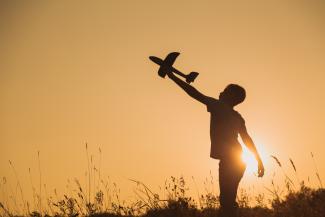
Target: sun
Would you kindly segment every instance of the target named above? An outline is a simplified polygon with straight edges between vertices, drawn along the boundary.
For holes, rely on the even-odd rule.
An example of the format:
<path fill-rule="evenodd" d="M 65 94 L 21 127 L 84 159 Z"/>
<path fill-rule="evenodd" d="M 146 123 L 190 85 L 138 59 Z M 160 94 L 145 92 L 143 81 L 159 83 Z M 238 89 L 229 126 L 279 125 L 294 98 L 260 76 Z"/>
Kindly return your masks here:
<path fill-rule="evenodd" d="M 243 152 L 241 157 L 243 162 L 245 163 L 247 167 L 246 170 L 251 173 L 255 173 L 257 172 L 258 164 L 253 154 L 245 147 L 243 147 Z"/>
<path fill-rule="evenodd" d="M 253 154 L 249 151 L 247 147 L 243 145 L 242 148 L 243 148 L 243 152 L 241 158 L 242 160 L 246 165 L 247 166 L 246 171 L 249 173 L 257 174 L 258 164 Z M 265 149 L 262 147 L 261 146 L 257 147 L 257 148 L 261 158 L 264 165 L 265 167 L 267 163 L 267 155 Z"/>

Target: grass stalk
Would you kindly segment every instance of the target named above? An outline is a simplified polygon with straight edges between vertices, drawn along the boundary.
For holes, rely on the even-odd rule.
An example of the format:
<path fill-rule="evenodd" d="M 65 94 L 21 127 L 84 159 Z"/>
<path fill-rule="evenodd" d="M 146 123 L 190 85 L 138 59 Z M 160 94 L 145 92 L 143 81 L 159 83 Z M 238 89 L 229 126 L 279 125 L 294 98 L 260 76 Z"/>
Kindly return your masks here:
<path fill-rule="evenodd" d="M 40 160 L 40 151 L 38 151 L 38 162 L 39 178 L 39 212 L 42 216 L 42 174 Z"/>

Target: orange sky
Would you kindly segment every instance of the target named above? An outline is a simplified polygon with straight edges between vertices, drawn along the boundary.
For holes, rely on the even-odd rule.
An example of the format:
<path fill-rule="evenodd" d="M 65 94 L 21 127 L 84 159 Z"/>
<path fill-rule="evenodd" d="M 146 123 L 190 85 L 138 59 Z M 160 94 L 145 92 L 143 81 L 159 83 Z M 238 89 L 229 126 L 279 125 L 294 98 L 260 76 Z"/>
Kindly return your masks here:
<path fill-rule="evenodd" d="M 28 172 L 30 167 L 36 184 L 38 175 L 37 150 L 40 155 L 43 182 L 51 189 L 58 188 L 63 192 L 68 178 L 78 177 L 83 180 L 87 165 L 85 142 L 89 144 L 90 152 L 95 155 L 95 162 L 99 161 L 98 147 L 102 149 L 101 171 L 118 182 L 122 190 L 128 191 L 129 178 L 140 180 L 155 188 L 171 175 L 195 176 L 201 183 L 211 170 L 217 176 L 217 161 L 209 158 L 209 115 L 205 107 L 191 99 L 170 81 L 157 76 L 157 66 L 148 60 L 148 56 L 155 55 L 162 58 L 172 51 L 182 52 L 174 65 L 183 72 L 196 71 L 200 73 L 193 85 L 206 94 L 217 97 L 218 93 L 229 83 L 239 83 L 247 89 L 247 100 L 236 108 L 245 118 L 249 131 L 266 160 L 266 177 L 261 180 L 248 173 L 244 176 L 243 184 L 268 185 L 276 165 L 267 156 L 276 155 L 285 165 L 290 174 L 289 156 L 295 161 L 300 176 L 306 180 L 309 175 L 312 183 L 317 184 L 310 152 L 314 152 L 321 177 L 325 177 L 324 139 L 325 105 L 325 60 L 325 5 L 319 1 L 252 1 L 239 1 L 92 1 L 87 3 L 47 1 L 20 2 L 12 1 L 1 1 L 0 10 L 0 148 L 0 177 L 6 177 L 10 185 L 15 186 L 16 180 L 7 160 L 13 162 L 19 178 L 27 193 L 31 190 Z"/>

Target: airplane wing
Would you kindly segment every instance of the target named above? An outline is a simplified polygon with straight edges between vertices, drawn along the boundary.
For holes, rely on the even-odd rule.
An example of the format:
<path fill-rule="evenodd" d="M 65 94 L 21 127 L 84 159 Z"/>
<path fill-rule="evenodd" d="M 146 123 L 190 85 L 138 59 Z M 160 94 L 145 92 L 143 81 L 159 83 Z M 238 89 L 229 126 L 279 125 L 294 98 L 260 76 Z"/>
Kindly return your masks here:
<path fill-rule="evenodd" d="M 165 58 L 163 62 L 164 66 L 172 67 L 173 64 L 180 53 L 178 52 L 171 52 L 173 53 L 169 53 L 166 58 Z"/>

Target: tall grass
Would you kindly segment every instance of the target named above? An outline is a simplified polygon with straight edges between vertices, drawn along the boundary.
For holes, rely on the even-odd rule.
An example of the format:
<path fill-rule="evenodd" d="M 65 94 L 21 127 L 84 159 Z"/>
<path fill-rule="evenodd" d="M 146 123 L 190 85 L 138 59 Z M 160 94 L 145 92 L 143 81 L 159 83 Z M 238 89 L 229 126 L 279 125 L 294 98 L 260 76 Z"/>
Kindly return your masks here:
<path fill-rule="evenodd" d="M 190 196 L 188 184 L 184 177 L 176 177 L 172 176 L 165 180 L 162 190 L 165 194 L 155 192 L 143 182 L 132 179 L 128 180 L 134 184 L 134 194 L 137 199 L 133 201 L 123 201 L 120 196 L 120 190 L 115 182 L 111 182 L 110 177 L 102 177 L 101 168 L 101 151 L 99 147 L 99 166 L 94 165 L 94 156 L 90 154 L 86 142 L 87 173 L 85 186 L 83 186 L 78 179 L 68 180 L 68 191 L 60 197 L 55 189 L 53 195 L 48 194 L 46 184 L 42 184 L 42 176 L 40 152 L 37 153 L 38 167 L 38 190 L 36 190 L 30 167 L 29 172 L 33 195 L 33 207 L 30 206 L 30 202 L 25 199 L 18 175 L 13 163 L 8 161 L 16 180 L 16 187 L 13 191 L 9 186 L 5 177 L 1 180 L 0 185 L 3 196 L 0 202 L 0 216 L 74 216 L 141 216 L 145 217 L 160 216 L 180 216 L 195 217 L 200 216 L 204 217 L 217 216 L 220 204 L 218 195 L 214 190 L 217 182 L 210 171 L 210 177 L 205 179 L 203 193 L 199 191 L 194 177 L 191 177 L 195 187 L 196 197 Z M 322 182 L 317 167 L 314 155 L 310 153 L 313 159 L 316 177 L 320 185 L 316 188 L 308 187 L 298 174 L 298 170 L 293 160 L 288 158 L 294 173 L 294 178 L 289 176 L 284 169 L 282 164 L 278 157 L 270 156 L 278 166 L 284 178 L 284 185 L 278 185 L 272 177 L 270 186 L 264 187 L 271 196 L 267 201 L 264 193 L 250 195 L 250 189 L 239 189 L 237 200 L 239 207 L 239 215 L 245 217 L 325 217 L 325 190 L 322 186 Z"/>

